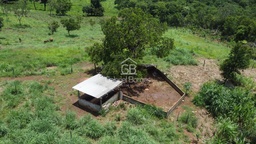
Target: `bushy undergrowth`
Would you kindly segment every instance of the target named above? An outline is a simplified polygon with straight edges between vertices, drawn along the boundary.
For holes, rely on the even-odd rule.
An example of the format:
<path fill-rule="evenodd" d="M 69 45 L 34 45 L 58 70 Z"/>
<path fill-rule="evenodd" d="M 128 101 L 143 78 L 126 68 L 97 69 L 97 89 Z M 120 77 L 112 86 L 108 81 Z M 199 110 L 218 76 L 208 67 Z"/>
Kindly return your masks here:
<path fill-rule="evenodd" d="M 256 127 L 255 120 L 256 110 L 255 99 L 253 95 L 250 90 L 248 90 L 242 87 L 236 87 L 232 89 L 226 87 L 222 85 L 218 84 L 214 82 L 211 82 L 207 83 L 202 86 L 200 91 L 193 101 L 197 106 L 202 106 L 204 107 L 216 117 L 228 118 L 232 121 L 232 125 L 236 125 L 239 129 L 240 130 L 236 130 L 237 136 L 238 136 L 240 140 L 246 138 L 251 138 L 251 139 L 255 138 L 255 133 L 256 133 L 255 129 Z M 227 136 L 226 139 L 230 139 Z M 223 121 L 226 122 L 228 121 Z"/>
<path fill-rule="evenodd" d="M 171 49 L 170 55 L 163 59 L 166 61 L 174 65 L 197 65 L 197 61 L 195 60 L 193 56 L 193 52 L 187 49 L 181 48 L 176 48 L 172 50 Z"/>
<path fill-rule="evenodd" d="M 192 131 L 197 127 L 198 123 L 198 121 L 194 113 L 191 112 L 193 111 L 188 110 L 183 113 L 182 114 L 179 118 L 179 122 L 180 121 L 185 124 L 187 124 L 187 130 L 189 131 L 193 130 Z"/>
<path fill-rule="evenodd" d="M 118 131 L 118 136 L 119 136 L 121 141 L 123 142 L 121 143 L 128 144 L 142 144 L 146 143 L 151 144 L 157 143 L 152 139 L 151 139 L 147 133 L 146 133 L 141 129 L 136 128 L 132 126 L 133 125 L 127 122 L 123 122 L 121 127 Z"/>
<path fill-rule="evenodd" d="M 125 143 L 129 144 L 160 143 L 167 143 L 179 141 L 179 135 L 176 130 L 174 125 L 163 118 L 165 117 L 159 108 L 148 106 L 139 106 L 128 109 L 126 120 L 117 122 L 109 121 L 103 123 L 97 120 L 90 115 L 87 114 L 79 119 L 74 111 L 68 111 L 63 114 L 58 113 L 58 103 L 55 102 L 55 93 L 52 88 L 34 81 L 28 82 L 12 81 L 4 83 L 4 89 L 0 95 L 1 103 L 6 103 L 0 110 L 0 114 L 1 118 L 0 123 L 0 143 L 41 143 L 45 144 L 52 143 L 104 143 Z M 14 101 L 16 96 L 17 102 L 11 108 L 8 104 Z"/>

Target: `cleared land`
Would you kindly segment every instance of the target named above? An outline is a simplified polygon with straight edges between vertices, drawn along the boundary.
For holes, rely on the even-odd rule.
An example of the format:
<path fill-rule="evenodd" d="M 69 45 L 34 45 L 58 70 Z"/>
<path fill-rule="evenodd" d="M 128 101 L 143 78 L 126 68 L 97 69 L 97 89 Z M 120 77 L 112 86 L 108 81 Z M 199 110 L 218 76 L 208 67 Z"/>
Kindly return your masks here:
<path fill-rule="evenodd" d="M 181 97 L 181 95 L 172 87 L 165 81 L 160 78 L 152 78 L 152 77 L 148 79 L 146 84 L 142 82 L 137 84 L 130 85 L 130 87 L 121 88 L 124 94 L 124 95 L 128 96 L 135 100 L 139 101 L 143 103 L 153 105 L 163 109 L 166 113 Z"/>

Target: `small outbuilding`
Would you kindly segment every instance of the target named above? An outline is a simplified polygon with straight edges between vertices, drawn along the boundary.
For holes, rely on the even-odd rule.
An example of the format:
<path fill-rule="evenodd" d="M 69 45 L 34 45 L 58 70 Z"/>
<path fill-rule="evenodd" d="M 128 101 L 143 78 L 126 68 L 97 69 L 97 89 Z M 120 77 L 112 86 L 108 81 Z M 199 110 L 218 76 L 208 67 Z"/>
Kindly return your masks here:
<path fill-rule="evenodd" d="M 121 99 L 121 93 L 119 89 L 119 88 L 122 84 L 122 81 L 111 79 L 99 74 L 96 75 L 74 86 L 73 89 L 77 90 L 78 92 L 78 101 L 81 106 L 84 106 L 89 108 L 95 111 L 99 111 L 103 109 L 107 110 L 112 103 L 119 99 Z"/>

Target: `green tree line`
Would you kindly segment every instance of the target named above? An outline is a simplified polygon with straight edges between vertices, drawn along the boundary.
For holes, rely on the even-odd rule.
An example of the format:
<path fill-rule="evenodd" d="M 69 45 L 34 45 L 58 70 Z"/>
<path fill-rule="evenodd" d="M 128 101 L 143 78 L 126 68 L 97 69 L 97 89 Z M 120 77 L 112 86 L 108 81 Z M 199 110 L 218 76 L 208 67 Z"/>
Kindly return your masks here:
<path fill-rule="evenodd" d="M 233 40 L 236 41 L 246 40 L 251 42 L 255 42 L 256 36 L 256 10 L 256 0 L 215 0 L 211 1 L 203 0 L 174 0 L 170 1 L 166 0 L 115 0 L 116 8 L 121 9 L 131 7 L 135 7 L 140 8 L 144 11 L 149 13 L 155 17 L 160 19 L 161 22 L 166 22 L 169 26 L 182 27 L 186 26 L 189 27 L 208 29 L 214 30 L 214 32 L 220 32 L 223 39 L 231 41 Z"/>

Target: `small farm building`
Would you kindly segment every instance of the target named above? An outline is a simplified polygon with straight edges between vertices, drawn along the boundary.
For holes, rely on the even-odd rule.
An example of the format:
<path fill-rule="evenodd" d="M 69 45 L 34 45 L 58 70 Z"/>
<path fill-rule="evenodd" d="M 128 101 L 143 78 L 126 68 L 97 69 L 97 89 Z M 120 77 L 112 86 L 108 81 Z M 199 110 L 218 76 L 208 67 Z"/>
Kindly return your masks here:
<path fill-rule="evenodd" d="M 77 90 L 78 92 L 78 101 L 80 105 L 87 107 L 95 111 L 99 111 L 103 109 L 107 110 L 110 105 L 117 100 L 120 99 L 120 92 L 119 88 L 122 84 L 122 81 L 110 79 L 100 74 L 98 74 L 74 86 L 73 89 Z"/>

